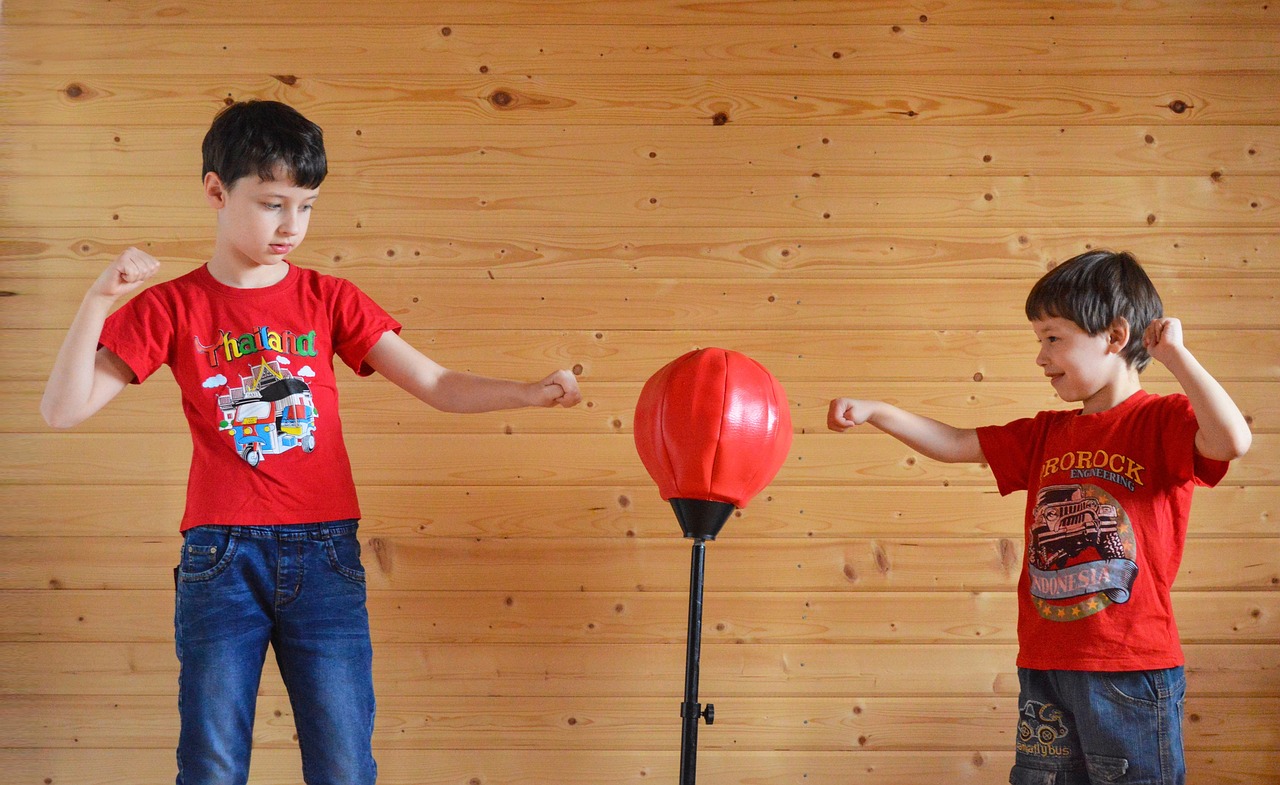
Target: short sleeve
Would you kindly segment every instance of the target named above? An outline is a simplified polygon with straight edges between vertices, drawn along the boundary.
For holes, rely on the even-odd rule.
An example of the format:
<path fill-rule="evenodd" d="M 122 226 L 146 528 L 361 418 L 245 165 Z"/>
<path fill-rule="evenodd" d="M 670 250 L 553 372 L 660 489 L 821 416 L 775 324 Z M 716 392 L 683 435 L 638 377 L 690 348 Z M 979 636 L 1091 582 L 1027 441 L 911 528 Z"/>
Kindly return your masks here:
<path fill-rule="evenodd" d="M 134 374 L 133 383 L 142 383 L 163 364 L 172 362 L 175 336 L 175 315 L 158 294 L 158 288 L 151 288 L 139 294 L 107 318 L 99 340 L 99 347 L 106 347 L 124 361 Z"/>
<path fill-rule="evenodd" d="M 1181 393 L 1162 397 L 1161 402 L 1166 408 L 1166 433 L 1171 435 L 1172 444 L 1166 445 L 1166 453 L 1181 456 L 1184 475 L 1184 479 L 1188 479 L 1196 484 L 1211 487 L 1216 485 L 1222 480 L 1229 468 L 1229 463 L 1201 456 L 1195 449 L 1195 439 L 1200 427 L 1189 399 Z M 1184 473 L 1189 472 L 1189 477 Z"/>
<path fill-rule="evenodd" d="M 388 331 L 399 333 L 403 326 L 355 285 L 344 279 L 337 279 L 339 283 L 333 309 L 333 345 L 335 353 L 360 376 L 370 376 L 375 370 L 364 361 L 368 353 L 381 337 Z"/>
<path fill-rule="evenodd" d="M 999 492 L 1003 495 L 1028 489 L 1030 480 L 1031 452 L 1037 440 L 1036 435 L 1042 426 L 1038 418 L 1022 418 L 1003 425 L 978 427 L 976 431 L 984 456 L 997 482 Z"/>

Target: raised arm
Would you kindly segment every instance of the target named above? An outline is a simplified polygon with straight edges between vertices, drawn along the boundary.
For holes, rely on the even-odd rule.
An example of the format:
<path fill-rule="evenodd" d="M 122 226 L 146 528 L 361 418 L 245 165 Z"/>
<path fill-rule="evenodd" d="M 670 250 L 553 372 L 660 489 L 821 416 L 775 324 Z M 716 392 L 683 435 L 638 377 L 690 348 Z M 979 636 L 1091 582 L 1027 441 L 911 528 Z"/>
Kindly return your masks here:
<path fill-rule="evenodd" d="M 137 289 L 158 270 L 159 262 L 146 253 L 131 247 L 119 255 L 91 286 L 86 294 L 58 353 L 41 401 L 40 411 L 47 423 L 56 428 L 69 428 L 87 419 L 118 394 L 134 377 L 128 366 L 110 350 L 97 348 L 104 323 L 117 299 Z"/>
<path fill-rule="evenodd" d="M 985 458 L 975 430 L 956 428 L 936 420 L 911 413 L 887 403 L 847 398 L 838 398 L 831 401 L 828 414 L 828 427 L 833 431 L 844 432 L 864 423 L 870 424 L 930 458 L 945 463 L 984 462 Z"/>
<path fill-rule="evenodd" d="M 558 370 L 540 381 L 528 383 L 480 376 L 446 369 L 424 355 L 393 332 L 386 332 L 369 352 L 365 360 L 371 367 L 397 385 L 434 408 L 448 412 L 471 413 L 536 406 L 546 407 L 555 406 L 571 407 L 580 402 L 581 398 L 576 379 L 570 371 Z"/>
<path fill-rule="evenodd" d="M 1204 369 L 1183 343 L 1183 334 L 1180 320 L 1173 318 L 1162 318 L 1153 321 L 1143 335 L 1144 344 L 1153 358 L 1167 367 L 1177 380 L 1190 401 L 1199 425 L 1195 440 L 1195 448 L 1200 455 L 1214 460 L 1229 461 L 1243 456 L 1251 446 L 1252 435 L 1244 416 L 1226 391 L 1208 371 Z"/>

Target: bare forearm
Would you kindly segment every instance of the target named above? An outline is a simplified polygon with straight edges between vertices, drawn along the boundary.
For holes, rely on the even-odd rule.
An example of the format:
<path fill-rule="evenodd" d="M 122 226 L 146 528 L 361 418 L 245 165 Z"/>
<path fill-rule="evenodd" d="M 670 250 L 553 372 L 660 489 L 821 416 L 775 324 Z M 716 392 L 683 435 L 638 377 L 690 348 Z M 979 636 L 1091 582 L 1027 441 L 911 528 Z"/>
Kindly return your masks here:
<path fill-rule="evenodd" d="M 436 409 L 457 413 L 472 413 L 537 406 L 575 406 L 581 399 L 576 380 L 569 371 L 558 370 L 540 381 L 528 383 L 480 376 L 444 368 L 415 349 L 393 332 L 389 331 L 382 335 L 366 356 L 365 361 L 390 381 Z"/>
<path fill-rule="evenodd" d="M 437 375 L 428 395 L 417 395 L 420 399 L 442 411 L 457 413 L 472 413 L 521 408 L 541 404 L 531 384 L 508 380 L 485 377 L 447 369 Z"/>
<path fill-rule="evenodd" d="M 933 419 L 912 413 L 886 403 L 880 403 L 873 411 L 867 422 L 896 438 L 929 458 L 943 462 L 980 462 L 982 458 L 975 431 L 957 428 Z"/>
<path fill-rule="evenodd" d="M 110 311 L 113 300 L 92 294 L 85 297 L 59 350 L 41 401 L 40 410 L 46 421 L 52 426 L 61 428 L 70 427 L 84 420 L 105 402 L 95 403 L 95 384 L 97 380 L 97 346 L 106 318 Z"/>
<path fill-rule="evenodd" d="M 985 460 L 976 432 L 971 429 L 960 429 L 932 419 L 906 411 L 885 402 L 847 398 L 838 398 L 831 401 L 828 414 L 828 427 L 833 430 L 844 432 L 867 422 L 928 457 L 943 462 L 981 462 Z"/>

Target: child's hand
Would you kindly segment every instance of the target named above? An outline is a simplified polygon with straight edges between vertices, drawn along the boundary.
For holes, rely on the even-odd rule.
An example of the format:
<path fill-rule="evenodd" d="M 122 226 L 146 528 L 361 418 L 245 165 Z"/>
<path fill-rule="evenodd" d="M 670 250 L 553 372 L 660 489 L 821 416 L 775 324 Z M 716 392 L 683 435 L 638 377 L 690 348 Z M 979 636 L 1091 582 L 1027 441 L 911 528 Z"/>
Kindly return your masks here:
<path fill-rule="evenodd" d="M 828 414 L 828 429 L 838 432 L 844 432 L 864 423 L 869 419 L 872 413 L 872 402 L 848 398 L 838 398 L 831 401 Z"/>
<path fill-rule="evenodd" d="M 549 407 L 558 405 L 566 408 L 574 406 L 581 402 L 581 397 L 576 378 L 572 372 L 562 369 L 551 374 L 536 384 L 538 399 L 538 406 Z"/>
<path fill-rule="evenodd" d="M 1176 354 L 1184 349 L 1182 327 L 1179 319 L 1173 318 L 1159 318 L 1152 321 L 1143 335 L 1143 344 L 1152 358 L 1165 365 L 1169 364 Z"/>
<path fill-rule="evenodd" d="M 90 288 L 90 293 L 114 300 L 139 288 L 156 273 L 159 267 L 159 262 L 148 254 L 134 247 L 129 247 L 118 256 L 102 273 Z"/>

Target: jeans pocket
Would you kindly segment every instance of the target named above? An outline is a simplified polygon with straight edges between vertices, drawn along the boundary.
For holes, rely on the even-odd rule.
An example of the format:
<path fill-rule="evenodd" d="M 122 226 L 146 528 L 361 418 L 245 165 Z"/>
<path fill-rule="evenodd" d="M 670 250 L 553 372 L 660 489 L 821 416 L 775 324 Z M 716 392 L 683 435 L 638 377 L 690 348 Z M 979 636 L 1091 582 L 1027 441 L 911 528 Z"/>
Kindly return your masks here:
<path fill-rule="evenodd" d="M 1101 783 L 1122 782 L 1129 767 L 1128 759 L 1099 755 L 1092 755 L 1085 753 L 1086 767 L 1091 781 Z"/>
<path fill-rule="evenodd" d="M 1055 785 L 1058 780 L 1058 771 L 1040 769 L 1019 765 L 1014 765 L 1009 776 L 1009 785 Z"/>
<path fill-rule="evenodd" d="M 1131 672 L 1111 672 L 1098 674 L 1112 697 L 1124 702 L 1153 706 L 1159 705 L 1167 693 L 1164 671 L 1133 671 Z"/>
<path fill-rule="evenodd" d="M 329 563 L 336 572 L 349 580 L 362 584 L 366 583 L 366 574 L 360 559 L 361 547 L 355 532 L 330 538 L 325 541 Z"/>
<path fill-rule="evenodd" d="M 222 573 L 230 563 L 236 551 L 237 537 L 225 526 L 202 526 L 191 529 L 184 533 L 184 540 L 176 575 L 178 582 L 187 583 L 207 581 Z"/>

